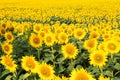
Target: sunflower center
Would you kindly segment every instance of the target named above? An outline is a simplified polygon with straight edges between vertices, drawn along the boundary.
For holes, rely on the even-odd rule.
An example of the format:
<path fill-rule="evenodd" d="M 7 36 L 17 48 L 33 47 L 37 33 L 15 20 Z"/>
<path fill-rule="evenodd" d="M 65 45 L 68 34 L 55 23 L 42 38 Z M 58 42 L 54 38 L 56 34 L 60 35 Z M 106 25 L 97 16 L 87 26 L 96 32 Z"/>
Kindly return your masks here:
<path fill-rule="evenodd" d="M 5 34 L 5 29 L 1 29 L 1 33 L 4 34 Z"/>
<path fill-rule="evenodd" d="M 95 34 L 94 33 L 93 38 L 96 38 L 97 36 L 97 34 Z"/>
<path fill-rule="evenodd" d="M 74 80 L 88 80 L 88 76 L 83 73 L 79 73 L 76 77 L 76 79 Z"/>
<path fill-rule="evenodd" d="M 5 45 L 7 46 L 4 46 L 5 51 L 9 51 L 9 46 Z"/>
<path fill-rule="evenodd" d="M 94 56 L 95 62 L 100 63 L 104 60 L 103 59 L 102 55 L 95 54 L 97 55 Z"/>
<path fill-rule="evenodd" d="M 62 35 L 61 38 L 62 40 L 66 40 L 66 36 L 64 35 Z"/>
<path fill-rule="evenodd" d="M 12 67 L 13 67 L 13 64 L 10 58 L 8 57 L 6 57 L 5 62 L 7 66 Z"/>
<path fill-rule="evenodd" d="M 66 48 L 66 52 L 69 54 L 73 54 L 74 52 L 74 51 L 73 47 L 70 47 L 70 46 Z"/>
<path fill-rule="evenodd" d="M 34 38 L 33 40 L 35 44 L 39 44 L 40 40 L 39 42 L 39 38 Z"/>
<path fill-rule="evenodd" d="M 88 45 L 89 47 L 93 48 L 94 46 L 94 42 L 89 42 Z"/>
<path fill-rule="evenodd" d="M 47 42 L 52 42 L 52 39 L 49 35 L 46 39 Z"/>
<path fill-rule="evenodd" d="M 110 43 L 109 45 L 108 43 L 108 48 L 111 50 L 115 50 L 116 49 L 116 45 L 112 43 Z"/>
<path fill-rule="evenodd" d="M 83 35 L 82 34 L 82 32 L 78 31 L 77 34 L 79 36 Z"/>
<path fill-rule="evenodd" d="M 18 31 L 20 33 L 24 32 L 23 31 L 22 28 L 19 28 Z"/>
<path fill-rule="evenodd" d="M 44 77 L 49 77 L 50 75 L 50 71 L 47 67 L 43 67 L 45 68 L 41 71 L 42 75 L 46 76 Z"/>
<path fill-rule="evenodd" d="M 11 35 L 7 35 L 7 39 L 11 40 L 12 38 L 12 36 Z"/>
<path fill-rule="evenodd" d="M 29 68 L 34 69 L 35 68 L 35 64 L 32 59 L 28 59 L 26 63 L 26 66 Z"/>
<path fill-rule="evenodd" d="M 38 26 L 36 26 L 35 30 L 38 31 L 40 31 L 40 27 Z"/>
<path fill-rule="evenodd" d="M 96 58 L 97 61 L 100 61 L 101 59 L 98 55 Z"/>

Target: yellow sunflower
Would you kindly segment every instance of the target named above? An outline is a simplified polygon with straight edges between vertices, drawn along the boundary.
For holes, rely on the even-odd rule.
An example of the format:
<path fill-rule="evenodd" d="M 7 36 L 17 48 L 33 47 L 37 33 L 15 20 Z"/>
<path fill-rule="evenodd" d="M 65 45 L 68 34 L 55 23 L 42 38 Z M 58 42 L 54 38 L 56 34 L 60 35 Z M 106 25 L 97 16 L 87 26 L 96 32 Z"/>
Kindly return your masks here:
<path fill-rule="evenodd" d="M 96 50 L 97 51 L 92 52 L 89 57 L 90 61 L 90 64 L 94 66 L 96 66 L 100 68 L 101 68 L 105 65 L 107 60 L 107 56 L 105 52 Z"/>
<path fill-rule="evenodd" d="M 42 30 L 43 26 L 42 24 L 35 24 L 33 27 L 33 31 L 37 33 L 38 33 Z"/>
<path fill-rule="evenodd" d="M 105 46 L 105 50 L 109 52 L 110 53 L 114 54 L 119 52 L 119 48 L 120 49 L 118 44 L 119 44 L 116 40 L 110 39 L 112 40 L 106 41 Z"/>
<path fill-rule="evenodd" d="M 62 76 L 61 80 L 68 80 L 68 78 L 67 78 L 63 76 Z"/>
<path fill-rule="evenodd" d="M 30 45 L 33 47 L 38 48 L 36 47 L 41 47 L 42 45 L 42 37 L 33 33 L 31 33 L 31 35 L 29 39 Z"/>
<path fill-rule="evenodd" d="M 92 38 L 97 39 L 101 36 L 100 35 L 99 32 L 95 31 L 91 31 L 93 32 L 90 32 L 90 36 L 89 36 L 92 40 Z"/>
<path fill-rule="evenodd" d="M 79 28 L 78 28 L 74 30 L 74 37 L 77 39 L 83 39 L 85 37 L 86 33 L 83 29 Z"/>
<path fill-rule="evenodd" d="M 23 56 L 21 60 L 22 61 L 21 64 L 23 69 L 27 71 L 31 71 L 32 73 L 36 73 L 37 71 L 38 62 L 34 59 L 36 58 L 32 56 Z"/>
<path fill-rule="evenodd" d="M 109 34 L 102 34 L 102 37 L 104 41 L 107 41 L 111 39 L 111 35 Z"/>
<path fill-rule="evenodd" d="M 4 53 L 8 55 L 12 53 L 13 52 L 13 48 L 12 50 L 13 47 L 12 44 L 7 43 L 9 42 L 4 42 L 2 45 L 2 49 Z"/>
<path fill-rule="evenodd" d="M 67 34 L 68 36 L 72 36 L 73 34 L 73 33 L 72 29 L 68 28 L 67 30 Z"/>
<path fill-rule="evenodd" d="M 80 70 L 76 69 L 73 69 L 71 73 L 71 76 L 69 80 L 95 80 L 92 75 L 85 70 L 86 69 L 81 68 Z"/>
<path fill-rule="evenodd" d="M 59 42 L 61 44 L 69 42 L 68 41 L 68 36 L 65 32 L 61 32 L 58 36 Z"/>
<path fill-rule="evenodd" d="M 0 35 L 4 35 L 6 33 L 6 29 L 2 27 L 0 29 Z"/>
<path fill-rule="evenodd" d="M 77 47 L 70 43 L 67 44 L 62 46 L 62 53 L 65 58 L 71 59 L 71 58 L 75 59 L 76 55 L 78 54 L 78 50 Z"/>
<path fill-rule="evenodd" d="M 21 35 L 23 35 L 24 31 L 24 27 L 20 25 L 18 25 L 17 28 L 17 32 L 18 36 Z"/>
<path fill-rule="evenodd" d="M 97 46 L 97 42 L 98 43 L 96 39 L 88 39 L 90 40 L 85 40 L 84 44 L 84 48 L 88 50 L 89 51 L 95 50 Z"/>
<path fill-rule="evenodd" d="M 5 34 L 5 38 L 8 42 L 12 42 L 14 39 L 14 35 L 10 32 L 6 32 Z"/>
<path fill-rule="evenodd" d="M 98 79 L 99 80 L 110 80 L 109 76 L 108 78 L 101 75 L 100 75 Z"/>
<path fill-rule="evenodd" d="M 105 42 L 103 42 L 98 45 L 98 50 L 100 50 L 107 53 L 109 52 L 106 52 L 105 46 Z"/>
<path fill-rule="evenodd" d="M 2 56 L 1 58 L 1 62 L 0 63 L 5 66 L 6 70 L 7 69 L 11 72 L 15 72 L 17 67 L 17 64 L 16 66 L 15 61 L 13 61 L 11 57 L 7 55 L 6 56 Z"/>
<path fill-rule="evenodd" d="M 44 38 L 45 34 L 45 32 L 43 31 L 41 31 L 40 30 L 39 35 Z"/>
<path fill-rule="evenodd" d="M 44 38 L 44 43 L 48 46 L 52 46 L 54 44 L 55 40 L 54 38 L 55 38 L 53 33 L 49 33 L 45 35 Z"/>
<path fill-rule="evenodd" d="M 37 71 L 40 78 L 44 80 L 52 80 L 54 77 L 54 71 L 53 66 L 47 64 L 43 62 L 38 66 L 38 67 Z"/>

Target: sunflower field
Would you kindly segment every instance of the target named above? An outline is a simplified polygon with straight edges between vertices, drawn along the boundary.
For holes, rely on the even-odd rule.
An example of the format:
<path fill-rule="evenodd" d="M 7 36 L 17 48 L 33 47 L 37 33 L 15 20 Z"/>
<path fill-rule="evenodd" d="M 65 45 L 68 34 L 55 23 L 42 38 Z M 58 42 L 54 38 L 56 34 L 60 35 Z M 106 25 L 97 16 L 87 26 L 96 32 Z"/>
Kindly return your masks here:
<path fill-rule="evenodd" d="M 120 0 L 1 0 L 0 3 L 0 80 L 120 80 Z"/>

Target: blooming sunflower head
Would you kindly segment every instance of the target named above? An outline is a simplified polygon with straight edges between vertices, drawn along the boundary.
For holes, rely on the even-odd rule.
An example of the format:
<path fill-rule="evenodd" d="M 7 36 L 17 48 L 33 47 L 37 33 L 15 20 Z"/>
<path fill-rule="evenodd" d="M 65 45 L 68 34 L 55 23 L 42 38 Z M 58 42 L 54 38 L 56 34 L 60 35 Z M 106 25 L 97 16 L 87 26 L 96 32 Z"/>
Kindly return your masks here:
<path fill-rule="evenodd" d="M 4 42 L 2 45 L 2 49 L 4 53 L 8 55 L 12 53 L 13 52 L 13 48 L 12 50 L 13 47 L 12 44 L 7 43 L 9 42 Z"/>
<path fill-rule="evenodd" d="M 37 33 L 38 33 L 42 30 L 43 26 L 42 24 L 35 24 L 33 27 L 33 31 Z"/>
<path fill-rule="evenodd" d="M 69 80 L 95 80 L 91 74 L 84 69 L 82 67 L 80 70 L 76 69 L 73 69 L 71 73 L 71 76 Z"/>
<path fill-rule="evenodd" d="M 100 35 L 97 31 L 92 31 L 91 33 L 90 31 L 90 36 L 89 36 L 92 40 L 92 38 L 97 39 L 101 36 Z"/>
<path fill-rule="evenodd" d="M 54 43 L 55 39 L 53 38 L 55 38 L 53 33 L 49 33 L 45 35 L 44 38 L 44 43 L 48 46 L 52 46 Z"/>
<path fill-rule="evenodd" d="M 1 62 L 0 63 L 5 66 L 5 68 L 9 70 L 11 72 L 15 72 L 17 67 L 17 65 L 16 65 L 14 60 L 13 62 L 13 59 L 8 55 L 4 56 L 1 57 Z"/>
<path fill-rule="evenodd" d="M 100 68 L 101 68 L 105 65 L 107 60 L 107 56 L 105 52 L 98 50 L 100 51 L 97 50 L 93 52 L 92 52 L 89 57 L 90 61 L 90 64 L 94 66 L 96 66 Z"/>
<path fill-rule="evenodd" d="M 68 41 L 68 35 L 64 32 L 61 32 L 58 36 L 60 45 L 61 44 L 69 42 Z"/>
<path fill-rule="evenodd" d="M 29 71 L 33 73 L 36 73 L 37 71 L 38 62 L 34 59 L 36 58 L 32 56 L 23 56 L 21 60 L 22 61 L 21 64 L 23 69 L 27 71 Z"/>
<path fill-rule="evenodd" d="M 53 75 L 54 77 L 54 71 L 53 66 L 47 64 L 43 62 L 38 66 L 38 67 L 37 71 L 40 78 L 44 80 L 50 80 L 54 78 Z"/>
<path fill-rule="evenodd" d="M 84 48 L 91 51 L 91 50 L 95 50 L 97 45 L 97 40 L 93 39 L 88 39 L 90 40 L 86 40 L 84 43 Z"/>
<path fill-rule="evenodd" d="M 72 36 L 73 34 L 73 33 L 72 29 L 68 28 L 67 30 L 67 34 L 68 36 Z"/>
<path fill-rule="evenodd" d="M 83 29 L 79 28 L 75 29 L 74 33 L 74 37 L 77 39 L 83 39 L 86 34 L 86 33 Z"/>
<path fill-rule="evenodd" d="M 6 29 L 2 27 L 0 29 L 0 35 L 4 35 L 6 33 Z"/>
<path fill-rule="evenodd" d="M 78 50 L 76 46 L 70 43 L 67 44 L 62 46 L 62 53 L 65 58 L 72 59 L 73 58 L 74 60 L 77 54 L 78 54 Z"/>
<path fill-rule="evenodd" d="M 6 32 L 5 34 L 5 38 L 8 42 L 12 42 L 14 39 L 14 37 L 12 33 L 10 32 Z"/>
<path fill-rule="evenodd" d="M 33 33 L 31 33 L 31 35 L 29 39 L 30 45 L 33 47 L 37 48 L 42 46 L 42 37 Z"/>
<path fill-rule="evenodd" d="M 110 78 L 109 77 L 105 77 L 101 75 L 100 75 L 98 79 L 99 80 L 110 80 Z"/>
<path fill-rule="evenodd" d="M 119 52 L 119 45 L 117 44 L 119 44 L 116 40 L 110 39 L 112 40 L 106 41 L 105 46 L 105 50 L 109 52 L 110 53 L 114 54 Z"/>

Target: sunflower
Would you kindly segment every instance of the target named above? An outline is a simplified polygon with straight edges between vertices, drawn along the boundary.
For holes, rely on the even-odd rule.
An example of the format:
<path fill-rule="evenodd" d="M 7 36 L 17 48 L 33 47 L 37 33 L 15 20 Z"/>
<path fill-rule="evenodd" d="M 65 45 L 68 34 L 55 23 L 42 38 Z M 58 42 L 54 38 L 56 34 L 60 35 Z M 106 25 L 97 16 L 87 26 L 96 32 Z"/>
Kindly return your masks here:
<path fill-rule="evenodd" d="M 83 29 L 79 28 L 78 28 L 74 30 L 74 37 L 77 39 L 83 39 L 85 37 L 86 33 Z"/>
<path fill-rule="evenodd" d="M 51 80 L 60 80 L 62 79 L 58 76 L 54 75 L 53 77 L 55 77 Z"/>
<path fill-rule="evenodd" d="M 105 50 L 109 52 L 110 53 L 114 54 L 119 52 L 119 45 L 117 44 L 119 44 L 116 40 L 110 39 L 112 40 L 106 41 L 105 46 Z"/>
<path fill-rule="evenodd" d="M 38 33 L 42 30 L 43 26 L 42 24 L 35 24 L 33 27 L 33 31 L 37 33 Z"/>
<path fill-rule="evenodd" d="M 97 46 L 97 42 L 98 43 L 96 39 L 88 39 L 90 40 L 85 40 L 84 44 L 84 48 L 88 50 L 88 51 L 95 50 Z"/>
<path fill-rule="evenodd" d="M 61 80 L 68 80 L 68 78 L 67 78 L 63 76 L 62 76 Z"/>
<path fill-rule="evenodd" d="M 85 70 L 86 69 L 81 68 L 80 70 L 76 69 L 73 69 L 71 73 L 71 76 L 69 80 L 95 80 L 92 75 Z"/>
<path fill-rule="evenodd" d="M 8 55 L 12 53 L 13 52 L 13 48 L 12 50 L 13 47 L 12 44 L 7 43 L 9 42 L 4 42 L 2 45 L 2 49 L 4 53 Z"/>
<path fill-rule="evenodd" d="M 100 68 L 101 68 L 105 65 L 107 60 L 107 56 L 105 52 L 96 50 L 97 51 L 92 52 L 89 57 L 90 61 L 90 64 L 94 66 L 96 66 Z"/>
<path fill-rule="evenodd" d="M 18 36 L 21 35 L 23 35 L 24 31 L 24 27 L 20 25 L 18 25 L 17 28 L 17 32 Z"/>
<path fill-rule="evenodd" d="M 12 33 L 10 32 L 6 32 L 5 34 L 5 38 L 8 42 L 12 42 L 14 39 L 14 37 Z"/>
<path fill-rule="evenodd" d="M 34 59 L 36 58 L 32 56 L 23 56 L 21 60 L 22 61 L 21 64 L 23 69 L 27 71 L 31 71 L 32 73 L 36 73 L 37 71 L 38 62 Z"/>
<path fill-rule="evenodd" d="M 37 71 L 40 78 L 44 80 L 50 80 L 54 78 L 54 73 L 53 66 L 47 64 L 43 62 L 38 66 L 38 70 L 37 68 L 38 71 Z"/>
<path fill-rule="evenodd" d="M 69 42 L 68 41 L 68 36 L 65 32 L 61 32 L 58 36 L 59 42 L 61 44 Z"/>
<path fill-rule="evenodd" d="M 92 40 L 92 38 L 97 39 L 101 36 L 100 35 L 99 32 L 95 31 L 91 31 L 93 32 L 90 32 L 90 36 L 89 36 Z"/>
<path fill-rule="evenodd" d="M 110 80 L 109 76 L 108 78 L 101 75 L 100 75 L 98 79 L 99 80 Z"/>
<path fill-rule="evenodd" d="M 29 39 L 30 45 L 33 47 L 38 48 L 36 47 L 41 47 L 42 45 L 42 40 L 41 36 L 37 35 L 33 33 L 31 33 L 31 35 Z"/>
<path fill-rule="evenodd" d="M 73 33 L 72 29 L 68 28 L 67 30 L 67 34 L 68 36 L 72 36 L 73 34 Z"/>
<path fill-rule="evenodd" d="M 48 46 L 52 46 L 53 45 L 55 40 L 54 37 L 53 33 L 49 33 L 45 35 L 44 39 L 44 43 Z"/>
<path fill-rule="evenodd" d="M 75 59 L 76 55 L 78 54 L 78 50 L 77 47 L 70 43 L 67 44 L 62 46 L 62 53 L 65 58 L 71 59 L 71 58 Z"/>
<path fill-rule="evenodd" d="M 45 34 L 45 32 L 43 31 L 41 31 L 40 30 L 39 35 L 44 38 Z"/>
<path fill-rule="evenodd" d="M 102 37 L 104 41 L 107 41 L 111 39 L 111 35 L 109 34 L 103 34 Z"/>
<path fill-rule="evenodd" d="M 98 50 L 100 50 L 104 52 L 106 52 L 105 46 L 105 42 L 103 42 L 98 45 Z"/>
<path fill-rule="evenodd" d="M 63 29 L 61 27 L 57 27 L 56 29 L 55 27 L 55 33 L 59 34 L 59 33 L 63 32 Z"/>
<path fill-rule="evenodd" d="M 17 64 L 16 66 L 15 61 L 13 61 L 11 57 L 7 55 L 6 56 L 2 56 L 1 58 L 1 62 L 0 63 L 5 66 L 6 70 L 7 69 L 11 72 L 15 72 L 17 67 Z"/>
<path fill-rule="evenodd" d="M 6 29 L 2 27 L 0 29 L 0 35 L 4 35 L 6 33 Z"/>

